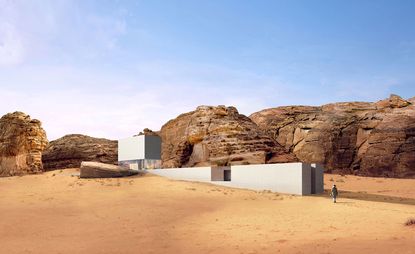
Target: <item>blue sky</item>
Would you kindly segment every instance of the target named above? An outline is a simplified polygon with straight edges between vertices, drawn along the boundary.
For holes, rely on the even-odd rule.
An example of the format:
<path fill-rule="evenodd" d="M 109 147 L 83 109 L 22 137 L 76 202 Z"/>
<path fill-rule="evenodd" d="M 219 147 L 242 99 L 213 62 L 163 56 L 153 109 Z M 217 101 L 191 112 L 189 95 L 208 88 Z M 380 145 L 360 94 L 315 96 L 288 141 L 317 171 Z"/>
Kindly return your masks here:
<path fill-rule="evenodd" d="M 415 96 L 415 1 L 347 0 L 280 1 L 276 0 L 238 1 L 224 0 L 194 1 L 120 1 L 0 0 L 0 114 L 19 110 L 41 120 L 51 140 L 70 133 L 78 133 L 115 139 L 132 135 L 147 127 L 158 130 L 162 124 L 182 113 L 192 110 L 199 105 L 234 105 L 245 115 L 265 108 L 297 104 L 316 105 L 339 101 L 377 101 L 394 93 L 406 98 Z"/>

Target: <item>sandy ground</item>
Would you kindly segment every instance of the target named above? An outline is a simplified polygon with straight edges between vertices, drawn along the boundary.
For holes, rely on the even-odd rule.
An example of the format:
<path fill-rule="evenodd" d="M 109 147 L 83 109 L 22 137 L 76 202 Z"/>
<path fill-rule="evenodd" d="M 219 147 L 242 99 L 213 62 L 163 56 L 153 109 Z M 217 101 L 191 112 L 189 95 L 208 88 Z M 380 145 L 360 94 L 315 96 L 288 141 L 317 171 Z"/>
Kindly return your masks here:
<path fill-rule="evenodd" d="M 372 178 L 350 176 L 326 175 L 325 180 L 327 189 L 334 183 L 340 188 L 340 198 L 338 204 L 333 204 L 327 194 L 305 197 L 227 188 L 201 183 L 175 181 L 152 175 L 119 179 L 104 179 L 84 180 L 72 175 L 77 169 L 60 170 L 43 174 L 19 177 L 0 178 L 0 253 L 220 253 L 389 253 L 415 253 L 415 226 L 404 226 L 404 222 L 415 215 L 415 180 Z"/>

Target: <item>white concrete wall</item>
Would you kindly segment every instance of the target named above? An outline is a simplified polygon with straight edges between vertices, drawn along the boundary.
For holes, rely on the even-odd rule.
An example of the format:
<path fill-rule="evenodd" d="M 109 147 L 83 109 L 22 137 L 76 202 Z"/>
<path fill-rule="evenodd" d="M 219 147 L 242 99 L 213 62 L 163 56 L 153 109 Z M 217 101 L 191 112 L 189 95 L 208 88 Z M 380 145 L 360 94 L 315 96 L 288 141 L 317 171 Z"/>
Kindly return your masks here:
<path fill-rule="evenodd" d="M 303 183 L 307 175 L 306 171 L 307 167 L 304 167 L 303 163 L 285 163 L 283 164 L 267 164 L 251 165 L 231 166 L 231 185 L 235 186 L 257 190 L 270 190 L 274 192 L 297 194 L 299 195 L 308 194 L 312 188 Z"/>
<path fill-rule="evenodd" d="M 173 179 L 182 180 L 195 181 L 206 182 L 210 182 L 211 178 L 211 167 L 195 167 L 193 168 L 174 168 L 160 169 L 148 170 L 149 173 L 151 173 Z"/>
<path fill-rule="evenodd" d="M 148 172 L 173 179 L 194 181 L 205 182 L 209 182 L 213 184 L 230 187 L 251 189 L 256 190 L 269 190 L 275 192 L 302 195 L 306 195 L 311 194 L 311 165 L 304 163 L 285 163 L 281 164 L 267 164 L 231 166 L 231 181 L 211 181 L 211 167 L 182 168 L 164 169 L 149 170 Z M 315 188 L 319 190 L 323 188 L 322 171 L 320 169 L 321 177 L 318 177 L 318 184 Z"/>
<path fill-rule="evenodd" d="M 139 135 L 141 136 L 136 136 L 118 140 L 118 161 L 135 160 L 144 159 L 145 153 L 144 155 L 145 150 L 144 143 L 145 145 L 144 139 L 144 135 Z"/>

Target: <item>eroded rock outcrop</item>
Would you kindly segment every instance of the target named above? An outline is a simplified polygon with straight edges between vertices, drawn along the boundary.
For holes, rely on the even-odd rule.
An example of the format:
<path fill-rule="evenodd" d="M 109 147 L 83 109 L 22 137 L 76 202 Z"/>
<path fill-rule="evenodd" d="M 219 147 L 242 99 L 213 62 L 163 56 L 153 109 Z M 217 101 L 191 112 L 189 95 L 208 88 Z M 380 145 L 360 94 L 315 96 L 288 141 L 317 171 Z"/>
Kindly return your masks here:
<path fill-rule="evenodd" d="M 140 134 L 134 135 L 137 136 L 141 135 L 152 136 L 159 136 L 159 133 L 157 132 L 155 132 L 148 128 L 144 128 L 146 129 L 142 129 L 144 130 L 138 133 Z"/>
<path fill-rule="evenodd" d="M 320 107 L 295 106 L 289 107 L 281 107 L 263 110 L 249 116 L 260 128 L 266 132 L 284 148 L 286 152 L 292 153 L 302 162 L 316 162 L 323 163 L 328 171 L 336 171 L 373 176 L 408 177 L 415 177 L 415 107 L 412 100 L 405 100 L 398 96 L 392 94 L 389 98 L 375 103 L 357 102 L 328 104 Z"/>
<path fill-rule="evenodd" d="M 117 164 L 117 158 L 118 154 L 117 147 L 117 141 L 100 138 L 96 138 L 78 134 L 71 134 L 50 142 L 48 146 L 45 150 L 42 156 L 43 165 L 45 170 L 61 169 L 64 168 L 80 167 L 82 161 L 92 161 L 113 164 Z"/>
<path fill-rule="evenodd" d="M 21 175 L 41 172 L 43 168 L 42 164 L 41 155 L 48 143 L 45 132 L 42 127 L 40 121 L 35 119 L 31 119 L 29 115 L 21 112 L 15 112 L 4 115 L 0 120 L 0 176 L 6 176 Z"/>
<path fill-rule="evenodd" d="M 162 159 L 163 167 L 186 167 L 212 165 L 261 164 L 259 163 L 292 161 L 296 160 L 295 157 L 285 152 L 283 148 L 274 140 L 263 132 L 252 120 L 245 116 L 238 113 L 237 109 L 233 107 L 217 106 L 218 107 L 206 106 L 200 106 L 194 111 L 183 114 L 163 125 L 159 133 L 162 139 Z"/>

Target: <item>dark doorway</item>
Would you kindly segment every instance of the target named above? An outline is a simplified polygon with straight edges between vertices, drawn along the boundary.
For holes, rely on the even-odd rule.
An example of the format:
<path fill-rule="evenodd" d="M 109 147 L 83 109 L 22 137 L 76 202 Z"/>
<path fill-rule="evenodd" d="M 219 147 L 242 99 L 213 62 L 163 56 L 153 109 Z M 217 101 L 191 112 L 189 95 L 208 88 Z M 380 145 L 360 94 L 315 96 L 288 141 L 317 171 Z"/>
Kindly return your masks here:
<path fill-rule="evenodd" d="M 312 166 L 311 167 L 311 194 L 316 194 L 316 168 Z"/>
<path fill-rule="evenodd" d="M 211 166 L 211 181 L 231 181 L 231 170 L 230 166 Z"/>
<path fill-rule="evenodd" d="M 231 170 L 224 170 L 224 181 L 231 181 Z"/>

